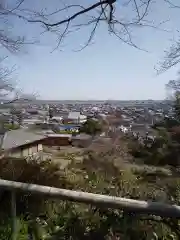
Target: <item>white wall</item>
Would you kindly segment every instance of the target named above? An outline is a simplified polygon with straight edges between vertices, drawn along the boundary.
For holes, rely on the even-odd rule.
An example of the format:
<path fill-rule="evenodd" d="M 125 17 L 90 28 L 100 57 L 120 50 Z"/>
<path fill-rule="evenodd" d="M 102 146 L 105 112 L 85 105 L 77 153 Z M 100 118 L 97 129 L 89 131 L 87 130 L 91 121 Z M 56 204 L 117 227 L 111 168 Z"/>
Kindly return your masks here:
<path fill-rule="evenodd" d="M 18 150 L 13 151 L 8 154 L 12 157 L 15 157 L 16 159 L 16 157 L 19 158 L 21 157 L 22 153 L 22 151 L 18 149 Z"/>
<path fill-rule="evenodd" d="M 22 150 L 22 157 L 27 157 L 29 154 L 29 148 L 26 148 Z"/>
<path fill-rule="evenodd" d="M 22 157 L 27 157 L 31 155 L 36 154 L 38 152 L 43 150 L 43 146 L 42 144 L 38 144 L 33 146 L 29 146 L 26 148 L 22 149 L 12 150 L 9 154 L 10 156 L 19 158 Z"/>
<path fill-rule="evenodd" d="M 43 149 L 43 145 L 42 144 L 38 144 L 38 151 L 42 151 Z"/>

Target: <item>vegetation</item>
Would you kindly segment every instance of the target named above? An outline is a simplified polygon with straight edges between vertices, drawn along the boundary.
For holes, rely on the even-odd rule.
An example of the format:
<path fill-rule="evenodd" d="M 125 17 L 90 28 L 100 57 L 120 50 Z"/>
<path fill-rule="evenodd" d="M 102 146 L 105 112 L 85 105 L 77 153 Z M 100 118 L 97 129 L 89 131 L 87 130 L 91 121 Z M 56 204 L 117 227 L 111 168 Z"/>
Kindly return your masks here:
<path fill-rule="evenodd" d="M 97 121 L 92 119 L 88 119 L 82 126 L 80 129 L 80 132 L 83 133 L 89 134 L 91 135 L 95 135 L 101 132 L 102 131 L 102 127 L 100 123 Z"/>
<path fill-rule="evenodd" d="M 11 124 L 4 124 L 4 128 L 7 130 L 16 130 L 20 128 L 21 127 L 17 124 L 13 124 L 15 123 Z"/>
<path fill-rule="evenodd" d="M 17 193 L 17 213 L 19 232 L 18 239 L 27 239 L 27 235 L 34 235 L 36 239 L 113 239 L 118 236 L 122 239 L 171 239 L 170 235 L 174 235 L 174 239 L 179 239 L 179 229 L 177 221 L 151 216 L 147 216 L 135 214 L 118 210 L 102 209 L 83 204 L 74 204 L 53 199 L 43 198 L 41 196 Z M 77 163 L 72 159 L 71 163 L 65 170 L 61 172 L 58 166 L 50 161 L 44 162 L 33 161 L 29 162 L 22 160 L 18 161 L 14 159 L 5 159 L 1 161 L 0 172 L 0 176 L 5 179 L 27 182 L 85 191 L 110 195 L 122 196 L 139 199 L 150 200 L 162 200 L 168 202 L 175 203 L 179 203 L 179 177 L 169 178 L 167 173 L 158 169 L 152 170 L 150 176 L 150 170 L 144 168 L 143 170 L 128 167 L 121 161 L 121 168 L 116 163 L 116 159 L 112 156 L 105 155 L 103 158 L 95 153 L 89 152 L 84 158 L 82 162 Z M 1 196 L 1 216 L 0 220 L 1 222 L 0 235 L 4 237 L 0 239 L 9 239 L 11 226 L 10 211 L 10 197 L 8 192 L 4 192 Z M 155 238 L 156 234 L 159 238 Z"/>
<path fill-rule="evenodd" d="M 135 159 L 140 158 L 142 159 L 144 163 L 148 164 L 159 165 L 163 165 L 161 166 L 168 165 L 174 167 L 179 167 L 180 165 L 180 123 L 179 117 L 180 115 L 180 111 L 179 92 L 180 88 L 175 88 L 171 85 L 174 91 L 174 95 L 173 116 L 168 118 L 165 116 L 164 120 L 154 126 L 154 128 L 156 131 L 156 137 L 154 141 L 150 141 L 149 139 L 145 139 L 143 144 L 137 142 L 135 139 L 130 142 L 129 148 Z M 179 81 L 176 81 L 176 85 L 178 85 Z"/>
<path fill-rule="evenodd" d="M 79 133 L 75 130 L 60 130 L 55 132 L 58 132 L 56 133 L 63 134 L 68 134 Z"/>
<path fill-rule="evenodd" d="M 69 160 L 69 164 L 61 171 L 59 166 L 52 161 L 48 161 L 44 162 L 36 160 L 30 161 L 11 159 L 1 159 L 0 164 L 0 177 L 4 179 L 37 184 L 77 190 L 144 200 L 154 200 L 174 204 L 180 204 L 180 175 L 179 177 L 180 157 L 180 135 L 179 112 L 178 101 L 174 101 L 174 113 L 172 119 L 166 118 L 161 123 L 154 126 L 157 136 L 154 141 L 145 138 L 143 144 L 139 142 L 135 139 L 118 137 L 115 140 L 104 142 L 104 151 L 85 151 L 80 161 L 76 161 L 76 156 L 73 154 L 64 157 Z M 30 194 L 20 193 L 16 194 L 18 233 L 18 239 L 26 240 L 28 236 L 33 236 L 34 239 L 43 239 L 47 240 L 60 239 L 123 239 L 128 240 L 135 239 L 180 239 L 180 233 L 179 220 L 134 213 L 120 210 L 102 209 L 88 205 L 57 200 Z M 11 200 L 9 192 L 3 191 L 0 196 L 0 233 L 1 239 L 10 239 L 11 233 L 11 225 L 10 208 Z M 100 127 L 96 121 L 90 119 L 83 126 L 85 131 L 93 135 L 100 131 Z"/>

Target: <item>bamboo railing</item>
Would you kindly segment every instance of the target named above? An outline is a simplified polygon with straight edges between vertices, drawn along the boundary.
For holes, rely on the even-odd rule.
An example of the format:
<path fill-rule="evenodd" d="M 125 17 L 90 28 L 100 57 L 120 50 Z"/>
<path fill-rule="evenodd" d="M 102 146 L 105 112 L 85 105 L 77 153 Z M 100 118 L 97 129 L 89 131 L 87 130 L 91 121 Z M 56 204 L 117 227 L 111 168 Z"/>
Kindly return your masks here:
<path fill-rule="evenodd" d="M 24 183 L 11 181 L 0 179 L 0 189 L 8 190 L 12 192 L 12 201 L 15 201 L 15 197 L 13 195 L 17 191 L 30 192 L 33 194 L 37 194 L 46 195 L 50 197 L 55 198 L 62 200 L 74 201 L 75 202 L 84 203 L 98 206 L 100 208 L 102 207 L 109 208 L 126 210 L 128 211 L 142 213 L 151 214 L 164 217 L 180 218 L 180 206 L 174 205 L 170 205 L 159 202 L 145 201 L 136 200 L 112 196 L 103 195 L 77 191 L 70 190 L 51 187 Z M 15 215 L 15 209 L 12 214 Z M 15 204 L 12 203 L 12 206 L 15 206 Z"/>

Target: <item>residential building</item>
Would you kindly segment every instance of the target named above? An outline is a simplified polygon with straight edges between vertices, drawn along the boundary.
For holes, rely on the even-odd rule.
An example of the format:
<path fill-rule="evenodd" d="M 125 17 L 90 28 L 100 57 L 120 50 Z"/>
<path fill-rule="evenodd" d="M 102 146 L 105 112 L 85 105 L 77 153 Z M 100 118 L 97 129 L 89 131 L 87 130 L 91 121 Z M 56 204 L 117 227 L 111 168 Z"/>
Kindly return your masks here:
<path fill-rule="evenodd" d="M 87 116 L 83 115 L 79 112 L 70 112 L 68 116 L 68 121 L 72 123 L 77 124 L 85 123 L 87 120 Z"/>
<path fill-rule="evenodd" d="M 20 129 L 16 130 L 8 131 L 2 135 L 1 136 L 1 148 L 3 155 L 8 156 L 20 158 L 18 157 L 28 157 L 29 155 L 33 155 L 43 150 L 43 143 L 42 145 L 43 140 L 47 137 L 44 135 L 38 134 L 30 132 L 25 129 Z"/>
<path fill-rule="evenodd" d="M 33 132 L 28 129 L 19 129 L 17 130 L 13 130 L 5 132 L 1 131 L 0 138 L 1 144 L 2 156 L 8 156 L 18 158 L 26 158 L 30 156 L 41 156 L 43 151 L 43 147 L 46 146 L 67 146 L 71 144 L 71 139 L 72 135 L 70 134 L 57 134 L 49 133 L 37 132 Z"/>

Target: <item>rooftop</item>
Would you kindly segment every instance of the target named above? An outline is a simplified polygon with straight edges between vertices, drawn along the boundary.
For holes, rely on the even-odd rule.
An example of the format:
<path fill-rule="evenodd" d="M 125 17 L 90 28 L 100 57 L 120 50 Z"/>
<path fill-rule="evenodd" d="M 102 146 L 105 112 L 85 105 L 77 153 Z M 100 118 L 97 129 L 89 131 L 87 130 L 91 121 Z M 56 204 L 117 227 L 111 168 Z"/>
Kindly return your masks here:
<path fill-rule="evenodd" d="M 77 119 L 75 120 L 81 119 L 85 119 L 86 117 L 87 116 L 83 115 L 79 112 L 69 112 L 68 118 L 71 119 Z"/>
<path fill-rule="evenodd" d="M 17 129 L 19 130 L 14 130 L 8 131 L 6 132 L 2 141 L 2 146 L 1 144 L 2 149 L 6 150 L 19 147 L 32 142 L 41 140 L 45 138 L 46 138 L 46 136 L 41 134 L 37 134 L 29 131 L 26 129 Z"/>

